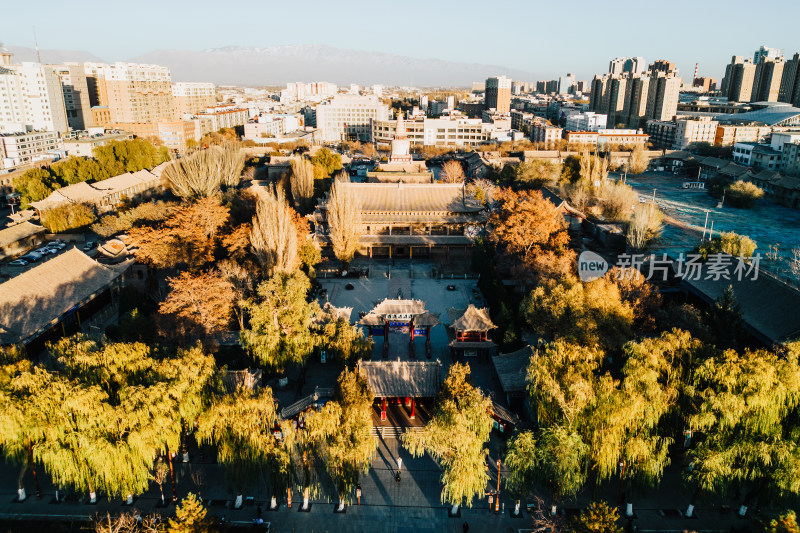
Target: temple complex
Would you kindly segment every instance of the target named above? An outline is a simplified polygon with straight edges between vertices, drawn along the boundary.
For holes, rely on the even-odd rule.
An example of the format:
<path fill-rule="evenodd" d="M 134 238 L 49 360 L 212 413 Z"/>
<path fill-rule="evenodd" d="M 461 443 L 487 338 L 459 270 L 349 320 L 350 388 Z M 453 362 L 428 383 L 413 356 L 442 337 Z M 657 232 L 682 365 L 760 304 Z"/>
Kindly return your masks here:
<path fill-rule="evenodd" d="M 486 210 L 479 201 L 467 193 L 463 183 L 449 184 L 437 183 L 427 184 L 405 183 L 361 183 L 339 182 L 338 186 L 348 189 L 357 199 L 361 207 L 361 232 L 359 254 L 367 257 L 410 258 L 414 257 L 442 261 L 469 260 L 475 236 L 481 232 L 487 218 Z M 323 199 L 311 217 L 317 242 L 323 243 L 328 242 L 327 201 Z"/>

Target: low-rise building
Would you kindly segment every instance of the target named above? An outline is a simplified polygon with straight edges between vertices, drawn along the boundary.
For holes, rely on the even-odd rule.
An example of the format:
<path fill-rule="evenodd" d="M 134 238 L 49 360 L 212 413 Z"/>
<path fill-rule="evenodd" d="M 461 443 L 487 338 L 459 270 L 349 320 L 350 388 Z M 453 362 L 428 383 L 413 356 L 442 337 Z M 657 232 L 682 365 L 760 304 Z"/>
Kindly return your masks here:
<path fill-rule="evenodd" d="M 163 163 L 151 170 L 141 170 L 136 172 L 123 174 L 94 183 L 81 182 L 55 190 L 47 198 L 30 204 L 39 212 L 67 204 L 87 203 L 94 205 L 100 210 L 111 210 L 125 199 L 139 199 L 157 191 L 162 187 L 161 174 L 168 163 Z"/>
<path fill-rule="evenodd" d="M 616 146 L 646 145 L 650 137 L 640 129 L 603 129 L 596 132 L 566 132 L 565 137 L 569 144 L 585 144 L 594 145 L 603 150 Z"/>
<path fill-rule="evenodd" d="M 734 162 L 746 166 L 750 166 L 751 164 L 752 154 L 753 150 L 757 144 L 756 142 L 738 142 L 734 144 L 732 155 Z"/>
<path fill-rule="evenodd" d="M 0 135 L 0 168 L 9 168 L 63 155 L 62 141 L 57 133 L 52 131 L 40 131 L 27 133 L 5 134 Z"/>
<path fill-rule="evenodd" d="M 64 150 L 68 156 L 87 157 L 93 157 L 93 153 L 94 149 L 113 141 L 122 141 L 132 139 L 132 134 L 125 132 L 115 133 L 92 135 L 75 138 L 68 138 L 63 140 L 63 146 Z"/>
<path fill-rule="evenodd" d="M 648 120 L 645 127 L 645 130 L 650 137 L 650 140 L 655 148 L 670 149 L 673 145 L 675 141 L 675 135 L 677 127 L 676 122 L 672 121 Z"/>
<path fill-rule="evenodd" d="M 441 118 L 415 117 L 404 121 L 405 137 L 413 144 L 429 146 L 476 146 L 489 138 L 488 132 L 489 128 L 480 119 L 456 118 Z M 395 139 L 397 124 L 397 120 L 388 120 L 380 121 L 376 120 L 371 122 L 371 136 L 374 141 L 388 143 Z"/>
<path fill-rule="evenodd" d="M 299 115 L 287 114 L 262 114 L 248 122 L 244 126 L 244 140 L 252 140 L 257 143 L 265 143 L 273 141 L 286 133 L 295 131 L 303 124 Z"/>
<path fill-rule="evenodd" d="M 204 112 L 196 113 L 195 116 L 200 122 L 200 133 L 202 135 L 225 128 L 233 129 L 238 126 L 241 126 L 247 123 L 249 119 L 249 111 L 246 109 L 222 107 L 207 108 Z"/>
<path fill-rule="evenodd" d="M 131 133 L 138 137 L 146 139 L 158 139 L 168 148 L 173 152 L 181 153 L 186 151 L 188 140 L 198 141 L 202 136 L 200 122 L 198 121 L 168 120 L 164 119 L 156 122 L 144 123 L 117 123 L 109 125 L 111 128 L 126 131 Z"/>
<path fill-rule="evenodd" d="M 800 143 L 800 131 L 789 131 L 779 132 L 775 131 L 771 133 L 770 144 L 776 151 L 783 151 L 784 144 Z"/>
<path fill-rule="evenodd" d="M 774 149 L 770 145 L 764 144 L 758 144 L 753 149 L 751 155 L 751 166 L 757 169 L 777 170 L 780 168 L 781 158 L 781 153 Z"/>
<path fill-rule="evenodd" d="M 530 127 L 530 140 L 533 142 L 543 143 L 546 145 L 552 145 L 562 140 L 563 130 L 561 127 L 554 126 L 548 123 L 539 122 L 537 123 L 533 123 Z"/>
<path fill-rule="evenodd" d="M 701 143 L 714 144 L 718 123 L 707 117 L 690 118 L 684 117 L 678 117 L 676 120 L 676 128 L 672 149 L 681 150 L 693 145 Z"/>
<path fill-rule="evenodd" d="M 471 233 L 470 227 L 480 227 L 486 220 L 485 208 L 467 193 L 464 184 L 353 183 L 339 182 L 358 198 L 361 211 L 360 254 L 372 257 L 423 257 L 440 261 L 468 260 L 476 233 Z M 322 201 L 313 215 L 316 239 L 320 242 L 328 242 L 327 201 Z"/>
<path fill-rule="evenodd" d="M 748 125 L 718 124 L 715 132 L 714 144 L 718 146 L 730 146 L 737 143 L 748 142 L 759 142 L 768 136 L 771 132 L 772 128 L 768 126 Z"/>
<path fill-rule="evenodd" d="M 122 277 L 131 265 L 132 259 L 113 266 L 101 265 L 76 248 L 72 248 L 0 284 L 0 307 L 3 311 L 3 321 L 0 327 L 0 346 L 23 345 L 30 356 L 37 356 L 45 347 L 45 343 L 54 341 L 82 330 L 89 331 L 92 326 L 102 332 L 106 325 L 118 318 L 118 306 Z"/>
<path fill-rule="evenodd" d="M 794 176 L 800 176 L 800 142 L 796 142 L 784 144 L 781 153 L 781 160 L 780 169 L 782 173 Z"/>
<path fill-rule="evenodd" d="M 583 113 L 574 113 L 566 116 L 565 131 L 598 131 L 602 129 L 607 129 L 607 120 L 608 116 L 604 114 L 599 114 L 592 112 L 587 112 Z"/>
<path fill-rule="evenodd" d="M 0 230 L 0 259 L 21 254 L 37 246 L 41 243 L 46 228 L 26 221 L 20 223 Z"/>

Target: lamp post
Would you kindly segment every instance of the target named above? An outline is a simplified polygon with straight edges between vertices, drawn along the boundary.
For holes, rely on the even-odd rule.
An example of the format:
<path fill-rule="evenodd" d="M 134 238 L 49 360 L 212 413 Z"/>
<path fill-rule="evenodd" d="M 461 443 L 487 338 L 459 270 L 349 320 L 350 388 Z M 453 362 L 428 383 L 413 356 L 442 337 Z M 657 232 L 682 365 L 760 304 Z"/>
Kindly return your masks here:
<path fill-rule="evenodd" d="M 500 471 L 501 465 L 501 461 L 498 457 L 497 464 L 497 488 L 495 504 L 495 514 L 499 514 L 500 506 L 500 480 L 501 476 Z"/>

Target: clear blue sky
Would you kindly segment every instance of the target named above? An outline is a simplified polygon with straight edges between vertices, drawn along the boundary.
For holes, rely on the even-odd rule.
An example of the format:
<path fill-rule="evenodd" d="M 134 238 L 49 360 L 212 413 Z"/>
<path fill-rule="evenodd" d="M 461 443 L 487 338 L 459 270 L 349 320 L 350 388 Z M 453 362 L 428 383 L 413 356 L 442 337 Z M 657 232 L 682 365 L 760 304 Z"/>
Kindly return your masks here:
<path fill-rule="evenodd" d="M 209 0 L 54 0 L 18 1 L 3 0 L 0 9 L 0 41 L 10 45 L 32 46 L 35 24 L 40 48 L 86 50 L 108 61 L 125 60 L 155 49 L 201 49 L 228 46 L 266 46 L 300 44 L 324 44 L 336 47 L 499 65 L 531 72 L 539 78 L 551 78 L 571 70 L 581 79 L 589 79 L 593 73 L 605 72 L 609 60 L 618 56 L 643 56 L 648 62 L 660 58 L 676 61 L 684 78 L 691 76 L 696 61 L 700 63 L 700 73 L 720 78 L 731 55 L 750 55 L 761 44 L 783 49 L 788 56 L 799 50 L 800 0 L 774 0 L 763 7 L 750 0 L 669 0 L 657 3 L 639 0 L 508 1 L 504 0 L 416 1 L 295 0 L 291 1 Z"/>

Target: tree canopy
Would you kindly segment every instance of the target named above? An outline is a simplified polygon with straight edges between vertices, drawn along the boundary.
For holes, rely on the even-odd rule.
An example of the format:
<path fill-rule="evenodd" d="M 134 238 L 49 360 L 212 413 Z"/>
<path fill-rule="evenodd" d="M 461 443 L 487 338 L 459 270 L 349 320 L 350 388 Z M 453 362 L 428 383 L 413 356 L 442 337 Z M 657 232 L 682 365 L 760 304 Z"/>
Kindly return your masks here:
<path fill-rule="evenodd" d="M 470 371 L 469 366 L 456 363 L 450 367 L 442 389 L 437 397 L 434 415 L 422 432 L 405 432 L 402 438 L 404 447 L 415 457 L 430 453 L 439 463 L 443 471 L 441 479 L 443 486 L 441 497 L 443 503 L 471 506 L 474 496 L 483 496 L 488 478 L 485 467 L 489 451 L 485 447 L 493 426 L 491 415 L 491 400 L 483 395 L 481 391 L 468 382 Z"/>

